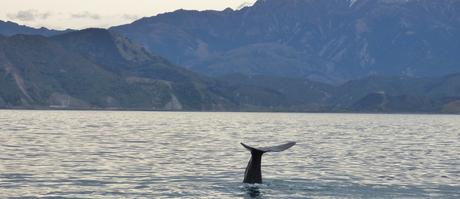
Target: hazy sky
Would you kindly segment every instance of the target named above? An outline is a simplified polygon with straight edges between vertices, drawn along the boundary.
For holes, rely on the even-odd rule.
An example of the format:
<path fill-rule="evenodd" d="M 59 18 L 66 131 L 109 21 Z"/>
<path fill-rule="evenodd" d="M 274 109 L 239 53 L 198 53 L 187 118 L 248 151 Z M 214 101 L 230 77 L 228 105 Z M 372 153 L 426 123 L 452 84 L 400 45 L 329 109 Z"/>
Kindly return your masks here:
<path fill-rule="evenodd" d="M 132 22 L 136 19 L 146 16 L 152 16 L 161 13 L 173 11 L 181 8 L 185 9 L 204 10 L 210 9 L 215 10 L 222 10 L 228 7 L 236 9 L 243 4 L 251 4 L 257 0 L 0 0 L 0 20 L 17 22 L 17 23 L 35 27 L 45 27 L 58 29 L 96 27 L 105 27 Z"/>

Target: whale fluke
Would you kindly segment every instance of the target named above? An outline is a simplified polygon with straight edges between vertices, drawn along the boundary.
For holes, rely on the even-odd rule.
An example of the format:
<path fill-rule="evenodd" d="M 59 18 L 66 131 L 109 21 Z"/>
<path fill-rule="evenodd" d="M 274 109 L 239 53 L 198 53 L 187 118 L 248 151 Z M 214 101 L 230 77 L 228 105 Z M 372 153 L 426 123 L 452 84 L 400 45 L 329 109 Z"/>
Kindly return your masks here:
<path fill-rule="evenodd" d="M 286 150 L 290 148 L 296 144 L 296 142 L 288 142 L 288 143 L 280 145 L 268 147 L 260 147 L 258 148 L 249 146 L 243 143 L 241 143 L 246 149 L 250 151 L 254 150 L 258 150 L 264 152 L 280 152 Z"/>
<path fill-rule="evenodd" d="M 262 183 L 261 164 L 262 155 L 267 152 L 280 152 L 286 150 L 290 148 L 296 144 L 296 142 L 288 142 L 288 143 L 280 145 L 268 147 L 252 147 L 247 145 L 243 143 L 241 143 L 241 145 L 251 152 L 251 158 L 248 163 L 245 173 L 245 175 L 243 183 L 248 183 L 252 184 L 257 183 Z"/>

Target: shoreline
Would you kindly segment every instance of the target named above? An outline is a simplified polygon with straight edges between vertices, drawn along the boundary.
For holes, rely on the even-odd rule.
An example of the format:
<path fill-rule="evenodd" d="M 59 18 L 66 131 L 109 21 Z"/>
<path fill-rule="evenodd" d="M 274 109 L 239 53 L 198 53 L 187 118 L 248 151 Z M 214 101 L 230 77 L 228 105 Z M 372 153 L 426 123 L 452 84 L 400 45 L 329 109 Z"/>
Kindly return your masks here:
<path fill-rule="evenodd" d="M 387 115 L 460 115 L 460 113 L 454 113 L 432 112 L 374 112 L 342 111 L 280 111 L 248 110 L 160 110 L 148 109 L 120 108 L 56 108 L 34 107 L 31 108 L 27 107 L 13 107 L 9 108 L 1 107 L 0 111 L 5 111 L 9 110 L 16 111 L 89 111 L 112 112 L 161 112 L 194 113 L 280 113 L 303 114 L 359 114 L 378 115 L 382 114 Z"/>

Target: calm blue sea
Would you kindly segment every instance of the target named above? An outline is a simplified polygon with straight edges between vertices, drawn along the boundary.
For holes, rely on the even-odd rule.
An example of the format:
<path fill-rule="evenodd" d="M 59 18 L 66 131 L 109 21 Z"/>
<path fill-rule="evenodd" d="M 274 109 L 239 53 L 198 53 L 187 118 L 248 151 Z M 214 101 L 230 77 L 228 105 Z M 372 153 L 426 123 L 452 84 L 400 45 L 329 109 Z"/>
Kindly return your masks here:
<path fill-rule="evenodd" d="M 460 198 L 460 116 L 448 115 L 321 114 L 259 113 L 213 113 L 90 111 L 23 111 L 1 110 L 0 115 L 0 198 L 229 198 Z M 238 143 L 243 142 L 256 146 L 280 144 L 286 141 L 297 141 L 297 145 L 287 151 L 263 155 L 262 165 L 264 184 L 256 185 L 246 185 L 242 183 L 245 167 L 251 155 Z"/>

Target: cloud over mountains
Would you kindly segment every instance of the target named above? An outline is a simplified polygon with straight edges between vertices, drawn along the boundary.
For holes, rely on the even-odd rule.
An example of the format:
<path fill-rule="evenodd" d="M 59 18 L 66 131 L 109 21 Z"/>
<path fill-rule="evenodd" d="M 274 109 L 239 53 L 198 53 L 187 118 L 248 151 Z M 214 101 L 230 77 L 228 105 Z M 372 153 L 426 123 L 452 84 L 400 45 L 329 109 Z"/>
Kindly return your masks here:
<path fill-rule="evenodd" d="M 9 13 L 8 12 L 7 17 L 12 20 L 23 21 L 29 21 L 44 20 L 50 17 L 53 14 L 50 12 L 41 12 L 37 10 L 33 9 L 28 9 L 30 10 L 22 10 L 15 13 Z"/>
<path fill-rule="evenodd" d="M 84 11 L 68 13 L 61 12 L 43 11 L 32 9 L 28 10 L 22 10 L 15 12 L 10 12 L 5 14 L 6 18 L 5 22 L 6 21 L 13 21 L 25 25 L 38 28 L 42 27 L 44 25 L 50 28 L 55 29 L 61 29 L 63 30 L 69 28 L 66 26 L 55 25 L 53 26 L 47 26 L 46 24 L 51 22 L 52 23 L 58 24 L 63 21 L 65 21 L 69 24 L 97 24 L 93 27 L 102 27 L 106 28 L 112 26 L 115 20 L 119 24 L 128 23 L 136 20 L 140 18 L 140 16 L 133 14 L 127 13 L 101 14 L 88 11 Z M 77 27 L 77 29 L 81 28 L 85 28 L 86 26 Z"/>
<path fill-rule="evenodd" d="M 85 12 L 76 13 L 69 15 L 73 18 L 87 18 L 97 20 L 101 18 L 101 15 L 93 13 L 87 12 L 89 11 L 83 11 Z"/>

